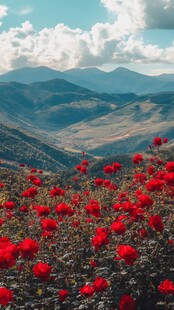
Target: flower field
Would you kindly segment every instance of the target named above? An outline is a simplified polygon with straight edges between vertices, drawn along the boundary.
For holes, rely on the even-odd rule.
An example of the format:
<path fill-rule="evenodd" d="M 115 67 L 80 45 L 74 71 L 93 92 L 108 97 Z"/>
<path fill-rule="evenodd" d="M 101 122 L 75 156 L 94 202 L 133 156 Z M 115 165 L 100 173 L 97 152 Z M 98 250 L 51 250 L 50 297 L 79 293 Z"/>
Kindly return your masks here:
<path fill-rule="evenodd" d="M 167 143 L 167 138 L 155 137 L 148 154 L 136 154 L 132 156 L 133 170 L 128 173 L 122 173 L 122 166 L 118 161 L 104 166 L 100 177 L 91 177 L 89 171 L 90 163 L 83 152 L 81 162 L 75 167 L 76 175 L 68 180 L 64 187 L 60 186 L 59 179 L 36 168 L 30 168 L 21 163 L 17 172 L 4 168 L 2 161 L 0 171 L 0 307 L 4 309 L 72 309 L 136 310 L 174 309 L 174 161 L 168 161 L 160 152 L 161 145 Z"/>

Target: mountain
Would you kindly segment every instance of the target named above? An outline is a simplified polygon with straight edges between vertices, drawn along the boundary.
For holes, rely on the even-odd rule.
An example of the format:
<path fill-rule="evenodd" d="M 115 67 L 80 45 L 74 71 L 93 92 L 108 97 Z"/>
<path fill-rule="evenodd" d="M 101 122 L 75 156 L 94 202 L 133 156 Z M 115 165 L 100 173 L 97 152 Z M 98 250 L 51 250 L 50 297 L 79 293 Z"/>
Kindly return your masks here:
<path fill-rule="evenodd" d="M 57 172 L 64 169 L 65 170 L 79 163 L 81 157 L 80 154 L 76 153 L 69 152 L 63 149 L 55 147 L 49 143 L 44 141 L 30 132 L 30 133 L 14 127 L 10 125 L 6 124 L 0 124 L 0 142 L 1 146 L 0 151 L 0 156 L 1 160 L 14 166 L 18 165 L 20 163 L 24 163 L 27 165 L 41 169 Z"/>
<path fill-rule="evenodd" d="M 57 147 L 63 147 L 69 150 L 84 150 L 95 156 L 108 156 L 116 154 L 120 154 L 129 153 L 146 149 L 154 136 L 167 136 L 170 140 L 174 139 L 174 92 L 160 92 L 156 94 L 151 94 L 138 96 L 132 93 L 114 95 L 103 93 L 97 93 L 88 89 L 73 84 L 61 79 L 55 79 L 45 82 L 36 82 L 28 85 L 14 82 L 8 83 L 0 83 L 0 120 L 2 123 L 7 122 L 24 130 L 32 132 Z"/>
<path fill-rule="evenodd" d="M 63 72 L 57 71 L 43 66 L 34 68 L 28 67 L 15 70 L 7 73 L 0 76 L 0 82 L 18 82 L 28 84 L 35 82 L 41 82 L 50 80 L 55 79 L 62 79 L 67 81 L 71 83 L 91 90 L 95 92 L 112 94 L 133 93 L 139 95 L 153 93 L 157 93 L 163 91 L 172 91 L 174 88 L 174 74 L 165 74 L 158 76 L 150 76 L 142 74 L 120 67 L 110 72 L 105 72 L 96 68 L 88 68 L 84 69 L 76 68 L 68 70 Z"/>
<path fill-rule="evenodd" d="M 10 121 L 23 127 L 24 128 L 29 127 L 39 128 L 39 130 L 59 130 L 71 125 L 89 118 L 94 119 L 97 117 L 107 114 L 117 107 L 117 106 L 136 98 L 136 95 L 132 94 L 115 95 L 101 94 L 97 93 L 60 79 L 55 79 L 45 82 L 36 82 L 28 85 L 14 82 L 6 83 L 0 83 L 0 113 L 1 111 L 0 119 L 3 120 Z"/>
<path fill-rule="evenodd" d="M 18 69 L 13 70 L 2 75 L 0 75 L 0 82 L 17 82 L 21 83 L 28 84 L 39 81 L 45 81 L 53 79 L 60 78 L 62 79 L 66 77 L 66 76 L 63 72 L 57 71 L 47 67 L 41 66 L 39 67 L 26 67 Z"/>

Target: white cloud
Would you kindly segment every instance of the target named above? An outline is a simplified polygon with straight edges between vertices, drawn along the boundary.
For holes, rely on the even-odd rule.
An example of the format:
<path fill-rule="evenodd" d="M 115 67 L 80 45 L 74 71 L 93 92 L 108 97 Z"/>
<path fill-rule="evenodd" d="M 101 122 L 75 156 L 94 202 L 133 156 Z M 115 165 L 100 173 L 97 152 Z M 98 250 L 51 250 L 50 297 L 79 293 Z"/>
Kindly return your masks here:
<path fill-rule="evenodd" d="M 26 6 L 22 8 L 17 11 L 14 12 L 18 15 L 27 15 L 33 12 L 33 7 L 29 6 Z"/>
<path fill-rule="evenodd" d="M 4 5 L 0 5 L 0 19 L 1 21 L 1 19 L 7 15 L 8 7 Z M 0 26 L 2 25 L 2 23 L 0 20 Z"/>
<path fill-rule="evenodd" d="M 129 30 L 133 29 L 138 30 L 147 28 L 151 29 L 155 28 L 162 29 L 174 29 L 174 1 L 172 0 L 114 0 L 101 0 L 101 2 L 104 6 L 108 10 L 115 14 L 118 23 L 126 24 L 130 26 Z"/>
<path fill-rule="evenodd" d="M 156 0 L 154 4 L 148 0 L 145 1 L 141 0 L 101 0 L 104 6 L 115 14 L 115 22 L 111 23 L 97 23 L 92 27 L 90 31 L 84 31 L 78 28 L 72 29 L 62 23 L 52 28 L 45 28 L 38 32 L 34 28 L 28 20 L 19 27 L 11 28 L 8 31 L 0 33 L 0 53 L 1 57 L 0 72 L 2 73 L 21 66 L 36 66 L 43 65 L 51 67 L 58 70 L 65 70 L 74 67 L 100 66 L 110 63 L 116 64 L 133 63 L 141 64 L 160 63 L 173 64 L 174 60 L 174 45 L 167 48 L 162 48 L 157 45 L 149 44 L 145 43 L 141 34 L 142 30 L 147 28 L 154 27 L 155 23 L 162 25 L 159 21 L 153 20 L 151 16 L 159 16 L 163 7 L 163 14 L 169 16 L 174 7 L 173 0 Z M 163 16 L 163 27 L 166 26 L 167 17 Z M 3 11 L 0 16 L 4 16 L 7 11 Z"/>

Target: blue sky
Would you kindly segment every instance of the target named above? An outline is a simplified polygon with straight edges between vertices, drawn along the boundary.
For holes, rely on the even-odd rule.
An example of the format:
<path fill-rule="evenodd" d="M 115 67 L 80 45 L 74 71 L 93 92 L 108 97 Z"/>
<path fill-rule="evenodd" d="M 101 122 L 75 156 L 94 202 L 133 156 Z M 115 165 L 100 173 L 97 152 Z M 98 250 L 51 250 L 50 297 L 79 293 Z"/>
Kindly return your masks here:
<path fill-rule="evenodd" d="M 57 0 L 1 0 L 0 5 L 0 53 L 1 57 L 0 70 L 0 74 L 18 68 L 25 66 L 37 66 L 44 65 L 62 71 L 75 67 L 96 67 L 109 71 L 121 66 L 146 74 L 174 73 L 174 0 L 168 0 Z"/>

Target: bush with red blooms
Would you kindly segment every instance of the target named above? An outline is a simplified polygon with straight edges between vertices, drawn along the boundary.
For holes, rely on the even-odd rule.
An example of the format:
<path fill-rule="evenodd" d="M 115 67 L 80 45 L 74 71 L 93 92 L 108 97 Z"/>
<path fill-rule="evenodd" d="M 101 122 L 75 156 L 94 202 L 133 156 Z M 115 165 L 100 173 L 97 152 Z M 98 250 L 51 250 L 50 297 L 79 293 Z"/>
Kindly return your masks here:
<path fill-rule="evenodd" d="M 13 291 L 10 290 L 5 287 L 0 287 L 0 303 L 2 306 L 6 306 L 7 305 L 11 302 L 12 302 L 14 298 L 13 297 Z"/>
<path fill-rule="evenodd" d="M 135 310 L 136 308 L 136 304 L 133 298 L 129 295 L 126 295 L 126 294 L 122 296 L 119 303 L 119 310 Z"/>
<path fill-rule="evenodd" d="M 128 245 L 120 245 L 117 250 L 117 252 L 120 258 L 124 260 L 127 265 L 133 265 L 134 261 L 138 258 L 138 254 L 137 252 L 132 246 Z"/>
<path fill-rule="evenodd" d="M 162 152 L 167 142 L 166 138 L 156 137 L 146 154 L 135 154 L 132 158 L 131 166 L 127 167 L 123 160 L 120 164 L 117 158 L 107 164 L 101 164 L 101 175 L 97 173 L 92 175 L 90 163 L 83 154 L 82 160 L 74 169 L 74 173 L 65 182 L 64 171 L 61 175 L 45 173 L 36 168 L 28 169 L 26 165 L 19 165 L 18 171 L 13 171 L 0 166 L 0 268 L 1 276 L 0 299 L 0 307 L 17 310 L 21 308 L 32 309 L 97 309 L 128 310 L 171 309 L 174 298 L 173 265 L 174 249 L 174 219 L 173 215 L 174 195 L 174 155 Z"/>
<path fill-rule="evenodd" d="M 47 280 L 49 279 L 52 268 L 52 266 L 50 266 L 46 263 L 40 262 L 38 262 L 32 269 L 35 276 L 36 277 L 38 278 L 43 282 L 49 281 Z"/>
<path fill-rule="evenodd" d="M 161 283 L 160 284 L 158 287 L 159 292 L 163 293 L 164 294 L 170 294 L 174 295 L 174 282 L 170 281 L 167 279 L 165 280 Z"/>
<path fill-rule="evenodd" d="M 68 295 L 68 291 L 64 289 L 63 289 L 59 291 L 58 296 L 59 296 L 59 300 L 61 303 L 65 301 L 67 299 Z"/>

